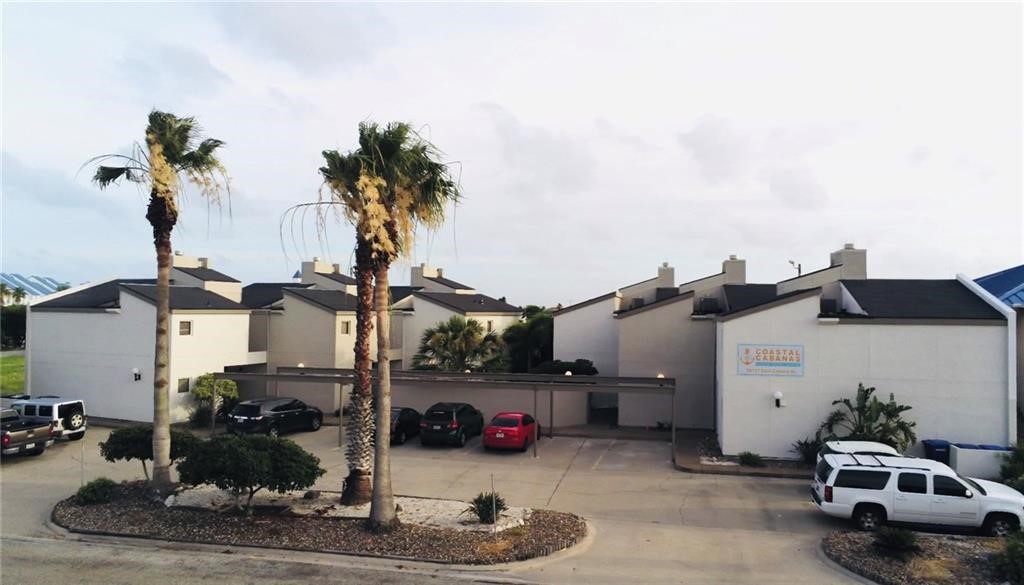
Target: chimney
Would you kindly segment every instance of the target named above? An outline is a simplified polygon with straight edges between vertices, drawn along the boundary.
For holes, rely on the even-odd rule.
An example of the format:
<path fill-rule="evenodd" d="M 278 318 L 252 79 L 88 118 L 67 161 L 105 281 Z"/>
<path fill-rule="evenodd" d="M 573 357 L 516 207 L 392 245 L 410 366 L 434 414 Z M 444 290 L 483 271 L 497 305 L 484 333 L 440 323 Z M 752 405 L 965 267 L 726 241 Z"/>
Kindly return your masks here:
<path fill-rule="evenodd" d="M 209 268 L 209 259 L 205 257 L 199 257 L 198 260 L 199 267 L 204 268 Z"/>
<path fill-rule="evenodd" d="M 736 254 L 731 254 L 722 264 L 722 271 L 724 274 L 724 284 L 746 284 L 746 277 L 745 260 L 739 259 Z"/>
<path fill-rule="evenodd" d="M 341 272 L 340 268 L 340 264 L 336 263 L 332 265 L 333 269 L 334 274 L 340 274 Z"/>
<path fill-rule="evenodd" d="M 439 277 L 442 271 L 429 266 L 425 263 L 422 263 L 418 266 L 412 266 L 410 270 L 410 286 L 416 286 L 423 287 L 428 286 L 424 278 L 433 277 Z"/>
<path fill-rule="evenodd" d="M 301 271 L 300 282 L 306 284 L 314 284 L 317 282 L 314 278 L 314 273 L 330 273 L 332 269 L 331 265 L 321 261 L 320 257 L 313 257 L 312 261 L 303 261 L 301 264 Z"/>
<path fill-rule="evenodd" d="M 657 274 L 657 288 L 675 288 L 675 283 L 674 268 L 670 266 L 668 262 L 664 262 L 658 267 Z"/>
<path fill-rule="evenodd" d="M 441 268 L 437 268 L 436 271 L 436 277 L 443 278 L 443 269 Z"/>
<path fill-rule="evenodd" d="M 830 254 L 830 267 L 841 266 L 841 278 L 861 280 L 867 278 L 866 249 L 857 249 L 853 243 L 846 243 L 843 248 Z"/>

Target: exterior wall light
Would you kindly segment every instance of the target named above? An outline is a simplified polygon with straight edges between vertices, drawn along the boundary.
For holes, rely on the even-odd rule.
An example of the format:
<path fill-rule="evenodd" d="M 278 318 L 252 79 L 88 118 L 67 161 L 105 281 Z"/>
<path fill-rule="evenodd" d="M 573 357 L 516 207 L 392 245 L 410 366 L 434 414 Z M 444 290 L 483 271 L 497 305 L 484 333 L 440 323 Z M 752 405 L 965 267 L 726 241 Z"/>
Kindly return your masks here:
<path fill-rule="evenodd" d="M 141 375 L 141 371 L 137 368 L 133 368 L 131 372 L 132 372 L 134 382 L 135 381 L 140 381 L 142 376 Z"/>
<path fill-rule="evenodd" d="M 774 399 L 776 408 L 780 408 L 784 405 L 783 400 L 784 396 L 782 392 L 777 390 L 773 394 Z"/>
<path fill-rule="evenodd" d="M 661 379 L 665 378 L 665 375 L 662 373 L 658 373 L 656 377 L 656 378 Z"/>
<path fill-rule="evenodd" d="M 470 375 L 471 371 L 470 369 L 467 369 L 463 372 Z"/>
<path fill-rule="evenodd" d="M 297 367 L 301 368 L 305 368 L 304 363 L 301 362 L 297 364 Z"/>
<path fill-rule="evenodd" d="M 567 376 L 572 376 L 572 372 L 567 370 L 564 375 Z"/>

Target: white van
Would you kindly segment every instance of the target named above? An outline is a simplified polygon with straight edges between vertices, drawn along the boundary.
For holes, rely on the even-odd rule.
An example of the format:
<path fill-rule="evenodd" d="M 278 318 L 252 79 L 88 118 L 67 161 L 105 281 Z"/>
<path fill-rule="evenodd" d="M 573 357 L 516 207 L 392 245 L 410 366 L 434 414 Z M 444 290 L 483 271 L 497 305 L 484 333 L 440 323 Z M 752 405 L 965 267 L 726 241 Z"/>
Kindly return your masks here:
<path fill-rule="evenodd" d="M 1024 494 L 996 482 L 961 477 L 943 463 L 926 459 L 864 455 L 829 454 L 824 456 L 817 466 L 811 492 L 814 502 L 819 509 L 832 516 L 851 519 L 860 530 L 874 530 L 887 522 L 973 527 L 993 536 L 1005 536 L 1020 529 L 1024 520 Z"/>

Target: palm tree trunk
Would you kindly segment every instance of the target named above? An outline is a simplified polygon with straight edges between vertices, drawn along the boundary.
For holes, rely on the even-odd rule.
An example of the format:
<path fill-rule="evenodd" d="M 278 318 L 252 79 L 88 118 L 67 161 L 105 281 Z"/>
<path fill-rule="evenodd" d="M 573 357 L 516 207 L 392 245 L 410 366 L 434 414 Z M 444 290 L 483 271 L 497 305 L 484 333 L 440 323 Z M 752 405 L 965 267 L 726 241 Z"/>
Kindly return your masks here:
<path fill-rule="evenodd" d="M 374 424 L 372 403 L 370 337 L 373 327 L 373 260 L 370 245 L 359 238 L 356 248 L 357 312 L 356 337 L 354 351 L 354 363 L 355 375 L 346 432 L 348 443 L 346 447 L 346 457 L 349 473 L 345 482 L 341 500 L 343 505 L 359 505 L 370 502 L 372 490 L 371 479 L 371 460 Z"/>
<path fill-rule="evenodd" d="M 157 255 L 156 322 L 153 402 L 154 406 L 153 427 L 153 462 L 152 485 L 157 492 L 165 495 L 171 488 L 169 385 L 169 330 L 170 320 L 169 297 L 170 270 L 172 258 L 171 233 L 176 222 L 177 214 L 171 194 L 163 194 L 153 188 L 147 212 L 147 218 L 153 228 L 154 240 Z"/>
<path fill-rule="evenodd" d="M 376 425 L 374 459 L 373 488 L 369 522 L 370 529 L 376 531 L 385 531 L 396 527 L 399 523 L 396 513 L 390 470 L 390 418 L 391 404 L 390 359 L 389 353 L 390 339 L 389 288 L 388 267 L 383 265 L 378 267 L 375 279 L 375 304 L 377 320 L 378 357 L 377 364 L 377 382 L 375 386 L 375 421 Z"/>

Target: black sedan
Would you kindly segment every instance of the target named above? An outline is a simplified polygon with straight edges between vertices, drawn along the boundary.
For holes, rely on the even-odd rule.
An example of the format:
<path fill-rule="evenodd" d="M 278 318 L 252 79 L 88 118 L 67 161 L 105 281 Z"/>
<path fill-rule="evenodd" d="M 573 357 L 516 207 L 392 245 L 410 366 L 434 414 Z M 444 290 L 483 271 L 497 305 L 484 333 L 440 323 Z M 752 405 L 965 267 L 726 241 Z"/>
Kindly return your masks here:
<path fill-rule="evenodd" d="M 421 417 L 420 413 L 411 408 L 403 407 L 391 407 L 391 433 L 390 435 L 392 444 L 404 444 L 408 438 L 418 435 L 420 432 L 420 423 Z"/>
<path fill-rule="evenodd" d="M 229 431 L 236 434 L 251 433 L 261 433 L 273 436 L 288 432 L 302 430 L 316 431 L 321 427 L 323 419 L 322 411 L 315 407 L 307 405 L 301 401 L 293 398 L 265 398 L 244 401 L 235 406 L 230 413 L 227 426 Z"/>

